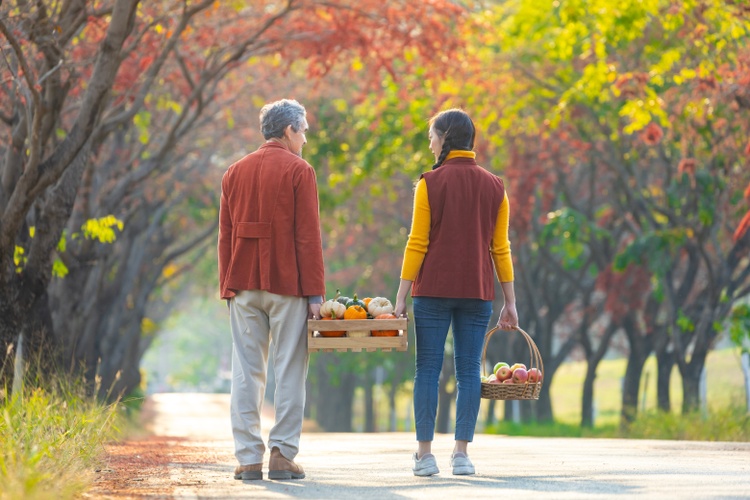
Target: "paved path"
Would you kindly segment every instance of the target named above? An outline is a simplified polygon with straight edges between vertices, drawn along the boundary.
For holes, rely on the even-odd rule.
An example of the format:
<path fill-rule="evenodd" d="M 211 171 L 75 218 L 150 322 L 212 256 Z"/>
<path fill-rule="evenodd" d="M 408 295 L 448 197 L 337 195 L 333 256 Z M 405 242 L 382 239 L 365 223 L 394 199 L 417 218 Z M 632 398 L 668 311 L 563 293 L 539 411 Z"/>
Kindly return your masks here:
<path fill-rule="evenodd" d="M 235 463 L 228 417 L 228 396 L 203 394 L 159 394 L 152 397 L 156 413 L 152 430 L 169 445 L 171 437 L 180 449 L 179 457 L 169 463 L 169 475 L 152 480 L 167 482 L 161 486 L 174 498 L 331 499 L 517 499 L 530 498 L 571 499 L 628 498 L 679 499 L 750 498 L 750 443 L 736 443 L 566 438 L 535 438 L 477 435 L 469 454 L 478 470 L 475 476 L 452 477 L 448 463 L 452 442 L 450 435 L 438 435 L 433 446 L 442 473 L 426 479 L 412 476 L 410 455 L 416 447 L 412 433 L 304 433 L 297 461 L 305 467 L 307 478 L 299 481 L 235 481 L 231 476 Z M 264 429 L 270 429 L 270 422 L 266 419 Z"/>

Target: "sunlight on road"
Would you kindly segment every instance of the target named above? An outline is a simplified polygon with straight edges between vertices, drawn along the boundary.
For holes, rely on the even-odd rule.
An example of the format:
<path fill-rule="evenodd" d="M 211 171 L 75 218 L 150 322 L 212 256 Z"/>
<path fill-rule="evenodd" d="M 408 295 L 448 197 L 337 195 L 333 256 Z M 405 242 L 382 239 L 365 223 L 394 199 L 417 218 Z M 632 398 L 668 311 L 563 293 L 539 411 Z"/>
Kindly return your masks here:
<path fill-rule="evenodd" d="M 231 395 L 225 394 L 193 393 L 189 394 L 181 393 L 160 393 L 150 396 L 156 416 L 149 427 L 154 434 L 161 436 L 183 437 L 200 440 L 204 439 L 213 440 L 232 440 L 229 403 Z M 266 432 L 273 424 L 273 415 L 270 405 L 265 405 L 261 421 L 262 427 Z"/>

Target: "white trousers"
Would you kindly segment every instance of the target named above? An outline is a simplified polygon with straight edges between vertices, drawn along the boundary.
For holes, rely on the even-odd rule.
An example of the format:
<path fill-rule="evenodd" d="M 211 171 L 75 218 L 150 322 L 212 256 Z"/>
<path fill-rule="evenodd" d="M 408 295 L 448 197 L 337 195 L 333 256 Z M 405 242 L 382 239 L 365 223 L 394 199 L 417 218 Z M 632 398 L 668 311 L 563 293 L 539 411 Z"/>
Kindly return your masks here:
<path fill-rule="evenodd" d="M 275 424 L 269 434 L 268 448 L 278 447 L 284 457 L 292 461 L 298 453 L 306 392 L 305 383 L 308 368 L 307 333 L 308 302 L 306 297 L 283 296 L 259 290 L 240 291 L 230 302 L 230 319 L 233 341 L 231 407 L 231 420 L 235 445 L 235 455 L 240 465 L 263 463 L 265 448 L 260 428 L 262 407 L 265 390 L 269 348 L 271 343 L 276 386 L 274 399 L 275 413 Z"/>

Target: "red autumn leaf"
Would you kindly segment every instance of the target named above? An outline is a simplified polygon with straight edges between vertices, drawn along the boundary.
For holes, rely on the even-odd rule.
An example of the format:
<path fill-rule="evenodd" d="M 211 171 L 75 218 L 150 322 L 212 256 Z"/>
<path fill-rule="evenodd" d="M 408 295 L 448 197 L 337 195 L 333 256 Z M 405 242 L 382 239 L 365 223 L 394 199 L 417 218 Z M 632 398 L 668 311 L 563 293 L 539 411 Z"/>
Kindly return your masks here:
<path fill-rule="evenodd" d="M 694 175 L 697 165 L 697 161 L 693 158 L 682 158 L 678 165 L 678 170 L 679 174 L 687 173 L 690 175 Z"/>
<path fill-rule="evenodd" d="M 654 122 L 652 122 L 644 128 L 640 135 L 640 136 L 644 143 L 650 146 L 656 145 L 660 142 L 664 135 L 662 128 Z"/>
<path fill-rule="evenodd" d="M 746 232 L 750 227 L 750 209 L 745 215 L 738 226 L 733 236 L 733 242 L 736 243 L 745 236 Z"/>

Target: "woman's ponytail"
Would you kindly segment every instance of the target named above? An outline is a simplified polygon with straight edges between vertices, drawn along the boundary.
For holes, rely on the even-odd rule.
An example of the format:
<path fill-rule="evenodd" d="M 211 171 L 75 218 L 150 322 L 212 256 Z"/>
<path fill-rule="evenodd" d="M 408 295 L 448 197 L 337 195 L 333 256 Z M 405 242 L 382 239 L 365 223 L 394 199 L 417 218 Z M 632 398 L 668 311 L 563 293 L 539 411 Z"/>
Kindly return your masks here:
<path fill-rule="evenodd" d="M 433 170 L 439 168 L 445 160 L 451 150 L 451 146 L 447 137 L 446 138 L 443 143 L 441 151 L 435 163 L 432 168 Z"/>

